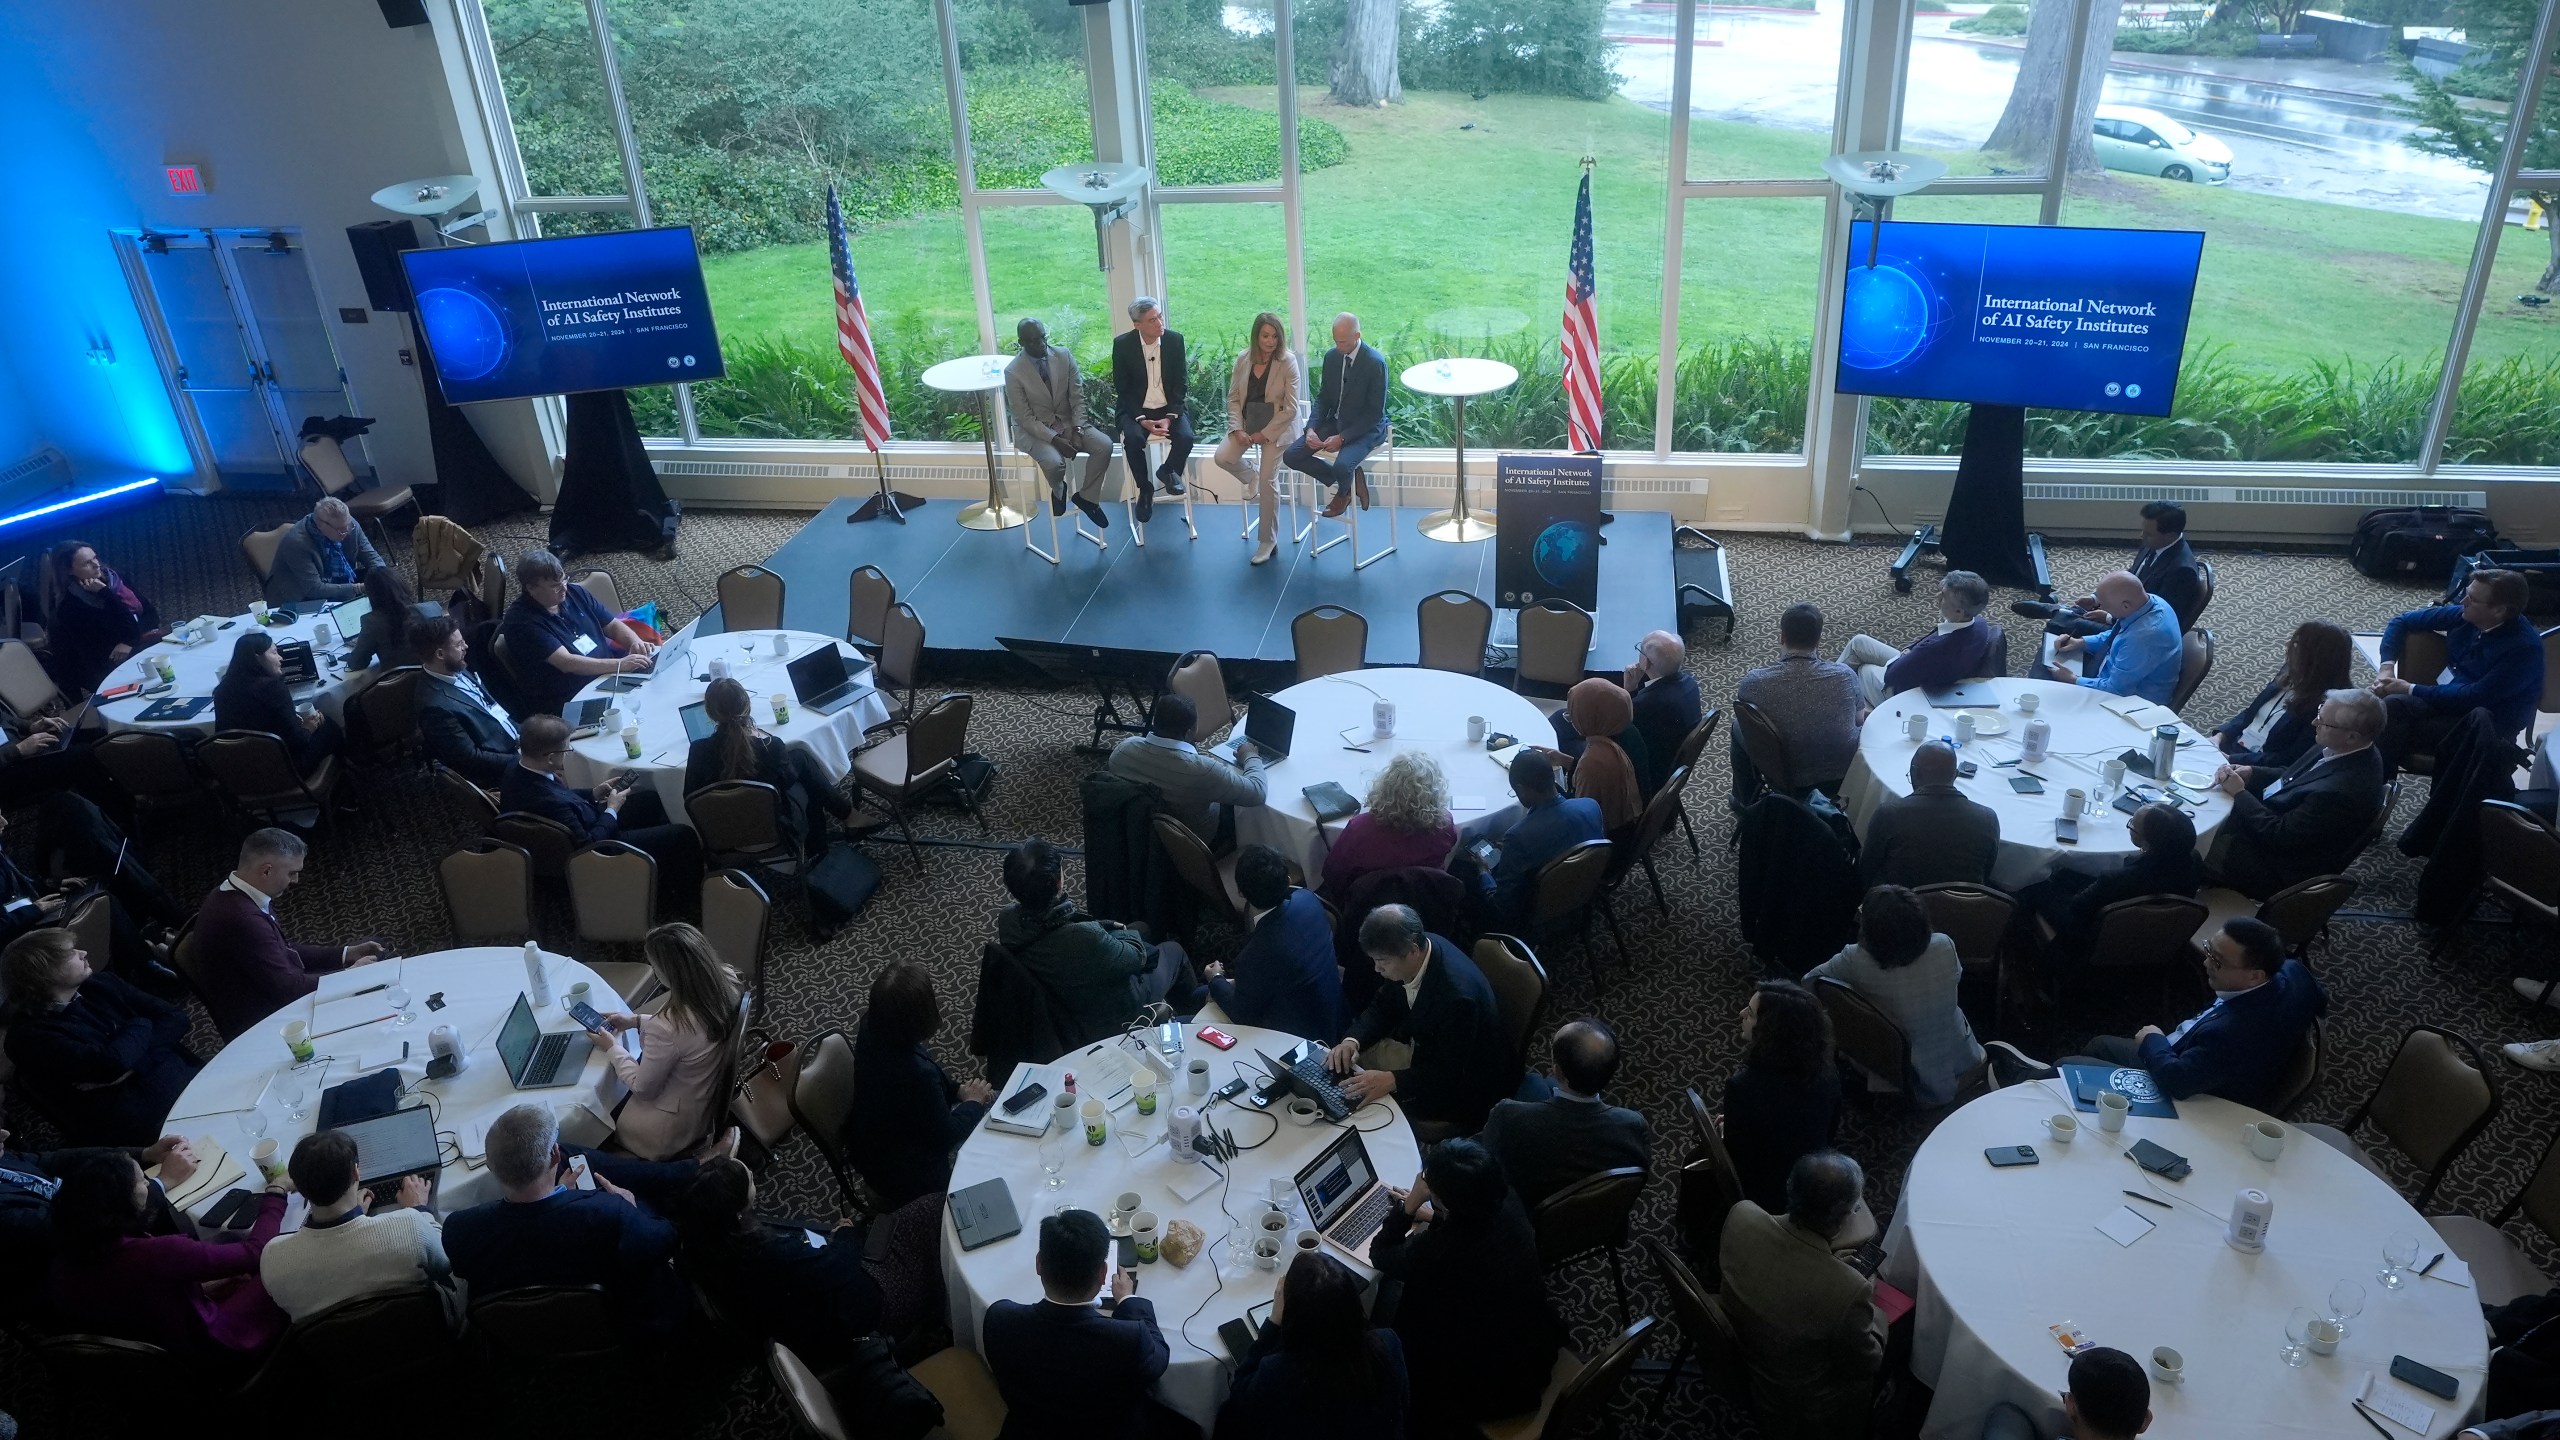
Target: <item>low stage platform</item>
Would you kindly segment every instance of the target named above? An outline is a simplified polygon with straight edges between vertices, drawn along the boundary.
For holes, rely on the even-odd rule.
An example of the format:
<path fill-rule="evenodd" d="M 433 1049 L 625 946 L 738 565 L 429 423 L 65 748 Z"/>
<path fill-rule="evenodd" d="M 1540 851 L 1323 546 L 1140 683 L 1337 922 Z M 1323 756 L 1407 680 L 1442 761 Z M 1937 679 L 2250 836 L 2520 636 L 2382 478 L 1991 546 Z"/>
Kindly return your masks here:
<path fill-rule="evenodd" d="M 786 583 L 786 621 L 797 630 L 844 634 L 851 571 L 867 563 L 883 570 L 926 625 L 928 652 L 941 661 L 1005 651 L 998 637 L 1116 650 L 1170 652 L 1205 648 L 1228 662 L 1292 662 L 1291 621 L 1307 608 L 1328 603 L 1358 611 L 1369 620 L 1368 661 L 1378 665 L 1411 665 L 1418 660 L 1417 604 L 1433 592 L 1458 588 L 1494 600 L 1495 541 L 1449 544 L 1422 538 L 1420 509 L 1402 511 L 1396 553 L 1355 572 L 1347 543 L 1315 557 L 1306 545 L 1286 545 L 1263 567 L 1248 564 L 1253 542 L 1239 537 L 1244 511 L 1233 504 L 1196 504 L 1197 540 L 1187 537 L 1178 504 L 1159 502 L 1145 548 L 1133 544 L 1122 507 L 1113 504 L 1107 551 L 1062 532 L 1061 565 L 1025 551 L 1021 530 L 975 531 L 953 524 L 953 507 L 937 503 L 916 511 L 907 523 L 845 521 L 864 496 L 833 501 L 766 562 Z M 1663 512 L 1628 511 L 1606 526 L 1590 668 L 1611 672 L 1631 660 L 1645 632 L 1679 629 L 1673 565 L 1673 523 Z M 1381 507 L 1366 518 L 1383 525 L 1389 514 Z M 1380 538 L 1370 529 L 1362 537 L 1373 552 Z M 1034 521 L 1046 545 L 1046 514 Z"/>

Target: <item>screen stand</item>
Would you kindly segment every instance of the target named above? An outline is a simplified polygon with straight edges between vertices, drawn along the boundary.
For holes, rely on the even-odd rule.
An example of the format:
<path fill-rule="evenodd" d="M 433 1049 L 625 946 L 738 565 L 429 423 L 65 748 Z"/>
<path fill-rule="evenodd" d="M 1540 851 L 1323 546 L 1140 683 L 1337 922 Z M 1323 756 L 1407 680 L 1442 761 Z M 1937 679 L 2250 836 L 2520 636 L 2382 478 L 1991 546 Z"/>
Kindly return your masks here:
<path fill-rule="evenodd" d="M 611 551 L 640 551 L 662 561 L 673 558 L 681 507 L 665 494 L 649 459 L 625 391 L 617 389 L 568 395 L 562 480 L 549 527 L 550 548 L 560 556 Z"/>
<path fill-rule="evenodd" d="M 1913 588 L 1909 572 L 1923 553 L 1939 552 L 1948 568 L 1973 570 L 1991 584 L 2031 588 L 2047 601 L 2054 597 L 2041 536 L 2026 532 L 2023 509 L 2024 411 L 2023 407 L 1971 404 L 1956 479 L 1942 524 L 1922 526 L 1906 543 L 1889 570 L 1897 591 L 1907 593 Z"/>

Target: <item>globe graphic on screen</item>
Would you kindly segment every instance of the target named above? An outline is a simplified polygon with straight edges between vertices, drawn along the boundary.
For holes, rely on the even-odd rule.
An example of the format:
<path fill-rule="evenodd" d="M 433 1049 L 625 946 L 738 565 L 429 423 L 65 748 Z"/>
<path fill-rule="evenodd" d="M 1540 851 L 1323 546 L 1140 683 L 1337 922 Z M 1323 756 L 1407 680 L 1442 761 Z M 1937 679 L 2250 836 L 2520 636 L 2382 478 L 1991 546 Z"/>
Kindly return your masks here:
<path fill-rule="evenodd" d="M 1845 294 L 1841 358 L 1844 365 L 1867 370 L 1889 369 L 1908 361 L 1924 344 L 1930 335 L 1930 305 L 1918 282 L 1908 272 L 1891 265 L 1871 267 L 1860 265 L 1850 268 Z"/>
<path fill-rule="evenodd" d="M 1541 578 L 1550 588 L 1561 589 L 1573 586 L 1596 567 L 1596 536 L 1590 526 L 1574 521 L 1557 521 L 1544 528 L 1533 542 L 1532 563 Z"/>
<path fill-rule="evenodd" d="M 510 343 L 504 319 L 484 296 L 459 287 L 442 287 L 420 291 L 416 297 L 419 319 L 428 336 L 439 374 L 457 381 L 479 380 L 498 369 L 507 359 Z"/>

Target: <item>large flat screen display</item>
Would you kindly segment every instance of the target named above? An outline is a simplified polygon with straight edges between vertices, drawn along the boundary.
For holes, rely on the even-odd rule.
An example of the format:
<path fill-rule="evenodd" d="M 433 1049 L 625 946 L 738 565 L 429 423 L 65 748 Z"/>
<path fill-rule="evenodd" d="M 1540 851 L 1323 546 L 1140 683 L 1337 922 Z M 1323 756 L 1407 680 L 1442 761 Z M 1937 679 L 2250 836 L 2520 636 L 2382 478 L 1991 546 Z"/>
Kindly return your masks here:
<path fill-rule="evenodd" d="M 1861 220 L 1851 226 L 1836 387 L 1852 394 L 2162 416 L 2171 411 L 2204 237 L 2201 232 L 1886 222 L 1869 264 L 1874 222 Z"/>
<path fill-rule="evenodd" d="M 461 403 L 705 380 L 722 376 L 724 369 L 692 231 L 685 226 L 406 252 L 401 256 L 439 385 L 448 403 Z"/>

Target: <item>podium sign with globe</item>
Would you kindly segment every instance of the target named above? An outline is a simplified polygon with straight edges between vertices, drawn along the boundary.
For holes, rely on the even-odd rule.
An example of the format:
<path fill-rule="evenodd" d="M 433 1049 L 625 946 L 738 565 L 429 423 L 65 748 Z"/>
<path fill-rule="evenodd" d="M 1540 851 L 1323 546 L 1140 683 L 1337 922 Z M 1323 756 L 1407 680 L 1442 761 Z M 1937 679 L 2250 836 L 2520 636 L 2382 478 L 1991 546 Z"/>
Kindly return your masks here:
<path fill-rule="evenodd" d="M 1497 460 L 1495 605 L 1519 610 L 1551 597 L 1567 600 L 1587 611 L 1596 609 L 1599 561 L 1601 460 L 1598 456 L 1503 455 Z"/>

